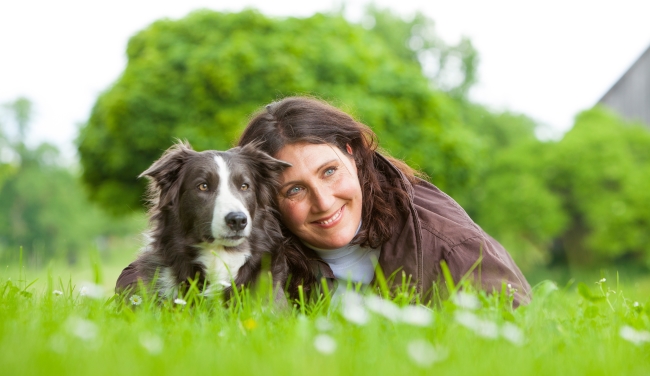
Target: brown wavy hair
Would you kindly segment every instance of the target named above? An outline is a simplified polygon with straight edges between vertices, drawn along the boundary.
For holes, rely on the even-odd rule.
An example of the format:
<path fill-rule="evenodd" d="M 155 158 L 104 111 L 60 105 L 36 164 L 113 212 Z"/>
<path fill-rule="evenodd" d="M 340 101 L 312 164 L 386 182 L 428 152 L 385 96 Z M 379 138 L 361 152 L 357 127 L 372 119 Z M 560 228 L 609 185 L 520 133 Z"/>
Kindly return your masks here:
<path fill-rule="evenodd" d="M 386 171 L 387 165 L 381 161 L 382 157 L 389 160 L 411 183 L 415 183 L 418 173 L 405 163 L 389 156 L 379 150 L 376 134 L 367 126 L 343 111 L 321 100 L 308 97 L 288 97 L 266 106 L 253 115 L 238 142 L 239 147 L 254 142 L 263 151 L 274 157 L 284 146 L 298 143 L 329 144 L 338 148 L 347 155 L 346 145 L 352 148 L 363 196 L 362 213 L 362 227 L 351 243 L 376 248 L 380 246 L 392 236 L 399 210 L 408 207 L 409 198 L 399 176 L 393 172 Z M 308 264 L 292 257 L 293 261 L 289 261 L 290 269 L 301 269 L 308 268 Z M 308 275 L 299 278 L 305 285 L 314 282 Z M 293 242 L 296 248 L 301 249 L 299 242 Z M 295 279 L 297 270 L 291 270 Z"/>

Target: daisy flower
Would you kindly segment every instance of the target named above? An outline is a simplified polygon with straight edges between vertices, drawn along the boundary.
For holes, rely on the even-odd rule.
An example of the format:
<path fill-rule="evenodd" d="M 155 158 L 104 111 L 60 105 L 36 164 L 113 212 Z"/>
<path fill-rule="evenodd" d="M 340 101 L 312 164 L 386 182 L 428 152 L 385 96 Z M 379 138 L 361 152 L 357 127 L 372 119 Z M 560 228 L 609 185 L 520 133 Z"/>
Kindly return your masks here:
<path fill-rule="evenodd" d="M 80 290 L 80 296 L 88 297 L 91 298 L 95 299 L 99 299 L 103 298 L 104 294 L 104 290 L 102 286 L 92 283 L 88 282 L 84 282 Z"/>
<path fill-rule="evenodd" d="M 619 333 L 620 337 L 636 345 L 640 345 L 646 342 L 650 342 L 650 332 L 643 330 L 638 331 L 630 326 L 625 326 L 620 329 Z"/>
<path fill-rule="evenodd" d="M 315 337 L 314 342 L 314 346 L 318 352 L 327 355 L 332 354 L 336 349 L 337 345 L 335 340 L 330 336 L 326 334 L 320 334 Z"/>
<path fill-rule="evenodd" d="M 163 340 L 158 336 L 154 334 L 144 333 L 140 335 L 140 342 L 141 346 L 151 354 L 156 355 L 161 353 L 163 349 Z"/>
<path fill-rule="evenodd" d="M 140 305 L 142 302 L 142 298 L 138 295 L 133 294 L 129 299 L 133 306 L 134 305 Z"/>
<path fill-rule="evenodd" d="M 448 356 L 448 351 L 434 346 L 426 340 L 418 339 L 408 342 L 407 348 L 407 352 L 412 361 L 419 366 L 424 367 L 430 367 L 433 363 L 444 360 Z"/>
<path fill-rule="evenodd" d="M 372 311 L 383 316 L 391 321 L 395 322 L 399 320 L 402 313 L 399 307 L 393 302 L 374 295 L 371 295 L 365 298 L 365 303 L 367 308 Z"/>
<path fill-rule="evenodd" d="M 432 311 L 424 306 L 418 305 L 416 306 L 405 306 L 402 310 L 400 318 L 402 322 L 412 325 L 417 326 L 429 326 L 433 320 Z"/>
<path fill-rule="evenodd" d="M 478 298 L 474 295 L 466 292 L 461 291 L 452 297 L 452 302 L 458 307 L 463 308 L 471 310 L 475 310 L 481 307 L 481 303 Z M 510 290 L 512 288 L 510 284 L 507 285 Z"/>
<path fill-rule="evenodd" d="M 369 316 L 363 304 L 363 301 L 360 295 L 354 292 L 347 292 L 342 298 L 343 307 L 342 308 L 342 314 L 346 320 L 355 324 L 362 325 L 366 324 L 369 320 Z"/>

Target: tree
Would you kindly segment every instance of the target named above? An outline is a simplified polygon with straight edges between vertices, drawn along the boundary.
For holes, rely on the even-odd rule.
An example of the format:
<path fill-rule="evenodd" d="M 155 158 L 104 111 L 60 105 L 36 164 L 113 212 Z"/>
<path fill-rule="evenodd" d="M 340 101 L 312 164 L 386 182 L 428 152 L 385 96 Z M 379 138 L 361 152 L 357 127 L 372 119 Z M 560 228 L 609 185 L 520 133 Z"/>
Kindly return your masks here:
<path fill-rule="evenodd" d="M 98 237 L 133 233 L 140 230 L 142 226 L 138 225 L 135 218 L 127 218 L 117 221 L 109 217 L 87 201 L 77 176 L 69 169 L 56 163 L 58 151 L 55 146 L 45 143 L 32 147 L 28 146 L 25 141 L 28 133 L 32 110 L 31 102 L 23 97 L 4 106 L 17 130 L 15 138 L 3 136 L 0 141 L 3 141 L 2 150 L 13 157 L 10 162 L 0 166 L 0 174 L 6 165 L 12 174 L 5 175 L 0 184 L 0 233 L 0 259 L 4 261 L 17 261 L 21 246 L 27 260 L 36 265 L 58 256 L 67 258 L 69 262 L 74 262 L 78 254 L 93 246 Z"/>
<path fill-rule="evenodd" d="M 233 145 L 251 113 L 276 98 L 297 94 L 315 95 L 342 107 L 375 130 L 384 149 L 424 170 L 443 189 L 453 190 L 472 181 L 478 154 L 476 135 L 463 127 L 456 101 L 447 94 L 433 90 L 414 52 L 406 53 L 403 40 L 399 51 L 382 28 L 387 17 L 377 13 L 377 29 L 373 31 L 350 23 L 339 15 L 318 14 L 308 18 L 272 19 L 250 10 L 239 13 L 195 12 L 178 21 L 160 20 L 132 37 L 127 48 L 128 64 L 120 78 L 98 98 L 88 122 L 81 132 L 77 141 L 83 172 L 82 178 L 92 199 L 114 213 L 124 212 L 140 206 L 144 182 L 135 179 L 177 138 L 188 139 L 196 149 L 226 149 Z M 396 24 L 402 23 L 403 39 L 415 25 L 395 19 Z"/>
<path fill-rule="evenodd" d="M 650 172 L 650 134 L 645 126 L 626 122 L 616 115 L 599 107 L 582 112 L 577 117 L 574 127 L 559 141 L 542 142 L 526 137 L 528 141 L 515 143 L 504 148 L 487 161 L 482 183 L 468 191 L 471 198 L 469 208 L 474 212 L 477 222 L 506 245 L 524 267 L 542 263 L 587 267 L 611 262 L 623 258 L 650 263 L 650 250 L 647 246 L 650 240 Z M 492 131 L 487 134 L 497 135 L 501 132 Z"/>
<path fill-rule="evenodd" d="M 10 162 L 13 156 L 13 150 L 11 149 L 9 140 L 6 134 L 4 129 L 4 125 L 2 121 L 0 121 L 0 190 L 4 183 L 14 172 L 14 168 Z"/>
<path fill-rule="evenodd" d="M 650 231 L 650 158 L 650 132 L 641 124 L 630 123 L 604 108 L 596 107 L 578 115 L 574 126 L 554 148 L 546 173 L 549 185 L 560 199 L 570 221 L 559 237 L 561 248 L 569 262 L 576 265 L 615 260 L 624 256 L 650 263 Z"/>
<path fill-rule="evenodd" d="M 83 181 L 93 200 L 117 214 L 140 207 L 144 184 L 136 179 L 176 138 L 187 139 L 198 149 L 226 149 L 233 145 L 251 113 L 276 98 L 297 94 L 314 95 L 330 101 L 368 125 L 377 133 L 381 147 L 427 174 L 432 182 L 456 199 L 478 223 L 506 245 L 520 263 L 531 265 L 542 262 L 604 261 L 627 255 L 644 255 L 648 219 L 643 210 L 648 207 L 648 158 L 647 129 L 627 124 L 598 108 L 579 115 L 574 128 L 559 142 L 540 142 L 535 136 L 535 122 L 521 114 L 495 113 L 468 101 L 465 94 L 475 79 L 476 53 L 469 42 L 448 47 L 433 35 L 431 20 L 418 16 L 408 22 L 382 10 L 372 9 L 368 12 L 375 24 L 355 25 L 335 14 L 320 14 L 307 18 L 272 19 L 250 10 L 239 13 L 195 12 L 178 21 L 160 20 L 132 37 L 127 47 L 128 65 L 120 78 L 98 98 L 89 120 L 77 139 L 83 170 Z M 449 55 L 461 60 L 461 80 L 441 91 L 448 79 L 427 74 L 426 53 L 437 56 L 440 67 Z"/>
<path fill-rule="evenodd" d="M 493 158 L 485 172 L 485 178 L 481 184 L 472 190 L 472 207 L 475 211 L 477 222 L 496 238 L 500 240 L 514 256 L 522 268 L 531 268 L 551 261 L 551 251 L 554 241 L 566 228 L 569 223 L 569 218 L 563 207 L 563 202 L 549 186 L 544 171 L 548 168 L 552 150 L 551 145 L 534 140 L 522 141 L 497 153 Z"/>
<path fill-rule="evenodd" d="M 395 15 L 391 9 L 383 9 L 371 4 L 367 9 L 365 24 L 373 26 L 367 28 L 384 40 L 391 50 L 401 58 L 415 62 L 421 65 L 423 73 L 431 80 L 435 87 L 449 93 L 458 98 L 465 98 L 469 90 L 476 82 L 476 72 L 479 60 L 477 52 L 469 39 L 463 37 L 457 46 L 450 45 L 437 36 L 434 21 L 418 11 L 411 20 L 406 20 Z"/>

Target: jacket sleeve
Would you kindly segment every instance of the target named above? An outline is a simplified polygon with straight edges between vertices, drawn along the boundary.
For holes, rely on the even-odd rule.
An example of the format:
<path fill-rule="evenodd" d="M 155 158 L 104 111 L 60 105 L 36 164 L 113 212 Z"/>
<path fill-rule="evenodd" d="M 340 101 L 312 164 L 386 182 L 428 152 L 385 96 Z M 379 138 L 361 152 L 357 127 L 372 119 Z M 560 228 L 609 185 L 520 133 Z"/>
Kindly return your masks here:
<path fill-rule="evenodd" d="M 137 288 L 138 282 L 139 281 L 144 279 L 140 276 L 139 271 L 136 267 L 135 262 L 133 262 L 124 269 L 123 270 L 117 280 L 115 288 L 115 292 L 118 294 L 128 290 L 131 291 Z"/>
<path fill-rule="evenodd" d="M 504 283 L 509 291 L 514 294 L 514 306 L 516 307 L 522 304 L 529 304 L 531 297 L 531 287 L 522 273 L 503 246 L 484 232 L 482 235 L 469 238 L 463 242 L 452 247 L 446 255 L 445 260 L 449 268 L 454 281 L 457 282 L 470 271 L 480 258 L 480 263 L 471 272 L 471 279 L 482 289 L 488 292 L 501 291 Z"/>

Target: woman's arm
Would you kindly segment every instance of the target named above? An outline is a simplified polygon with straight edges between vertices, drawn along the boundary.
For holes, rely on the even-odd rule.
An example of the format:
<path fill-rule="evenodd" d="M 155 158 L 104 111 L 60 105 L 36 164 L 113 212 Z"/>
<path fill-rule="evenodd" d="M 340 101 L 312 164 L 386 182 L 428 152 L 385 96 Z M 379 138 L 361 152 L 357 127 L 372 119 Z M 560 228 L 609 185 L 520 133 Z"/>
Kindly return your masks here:
<path fill-rule="evenodd" d="M 484 232 L 483 236 L 471 237 L 462 243 L 452 247 L 444 258 L 456 283 L 471 271 L 469 278 L 481 289 L 488 292 L 501 291 L 504 283 L 509 293 L 513 294 L 515 308 L 521 304 L 529 304 L 531 297 L 531 288 L 522 273 L 503 246 Z M 473 269 L 480 257 L 478 265 Z"/>
<path fill-rule="evenodd" d="M 115 288 L 115 293 L 119 294 L 127 290 L 132 291 L 137 287 L 139 281 L 144 279 L 139 274 L 139 272 L 135 265 L 135 262 L 133 262 L 124 269 L 123 270 L 117 280 Z"/>

